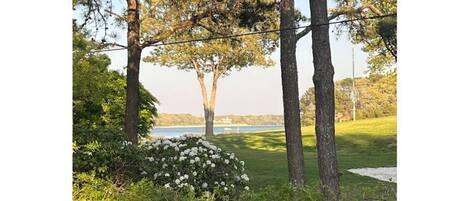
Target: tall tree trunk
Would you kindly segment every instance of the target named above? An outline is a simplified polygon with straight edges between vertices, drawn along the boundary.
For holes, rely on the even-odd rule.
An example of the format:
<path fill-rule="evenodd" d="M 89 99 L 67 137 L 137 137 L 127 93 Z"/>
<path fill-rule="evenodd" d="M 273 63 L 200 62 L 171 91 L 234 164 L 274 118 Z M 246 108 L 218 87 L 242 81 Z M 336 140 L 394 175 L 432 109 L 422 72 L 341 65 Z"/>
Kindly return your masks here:
<path fill-rule="evenodd" d="M 140 37 L 139 3 L 138 0 L 128 0 L 128 11 L 127 20 L 128 24 L 127 37 L 128 52 L 127 69 L 126 103 L 125 120 L 125 131 L 127 134 L 129 142 L 130 141 L 134 144 L 138 144 L 138 131 L 137 127 L 139 118 L 139 103 L 140 99 L 139 94 L 139 69 L 141 56 Z"/>
<path fill-rule="evenodd" d="M 304 160 L 302 140 L 300 118 L 298 80 L 296 57 L 296 37 L 295 30 L 288 30 L 280 32 L 281 60 L 281 72 L 283 96 L 284 118 L 286 142 L 289 177 L 289 182 L 294 185 L 303 185 L 305 180 L 304 171 Z M 281 18 L 280 28 L 282 29 L 294 27 L 294 0 L 282 0 L 280 8 Z"/>
<path fill-rule="evenodd" d="M 216 98 L 217 88 L 217 84 L 219 76 L 218 71 L 215 71 L 213 74 L 212 86 L 211 90 L 209 108 L 209 116 L 207 120 L 206 121 L 206 134 L 209 136 L 213 136 L 214 134 L 214 113 Z"/>
<path fill-rule="evenodd" d="M 335 111 L 334 88 L 333 75 L 334 77 L 334 69 L 331 60 L 331 55 L 329 39 L 329 25 L 312 26 L 312 44 L 314 71 L 313 79 L 315 90 L 315 105 L 316 111 L 315 118 L 315 127 L 317 142 L 317 146 L 319 173 L 324 194 L 328 200 L 338 200 L 339 196 L 339 178 L 337 164 L 335 137 Z M 310 8 L 312 24 L 319 24 L 328 23 L 327 12 L 327 0 L 310 0 Z"/>
<path fill-rule="evenodd" d="M 209 104 L 207 91 L 204 78 L 204 73 L 200 67 L 200 66 L 194 59 L 192 62 L 196 71 L 197 75 L 197 77 L 201 90 L 202 95 L 204 112 L 205 128 L 205 134 L 208 136 L 212 136 L 214 135 L 213 128 L 213 118 L 214 120 L 213 112 L 211 112 L 212 105 L 211 102 Z M 212 100 L 213 92 L 213 86 L 212 88 L 212 93 L 211 98 Z"/>
<path fill-rule="evenodd" d="M 213 135 L 213 123 L 210 127 L 209 123 L 210 114 L 210 110 L 209 106 L 208 97 L 207 91 L 204 78 L 204 73 L 202 72 L 196 67 L 197 77 L 201 90 L 202 97 L 203 101 L 204 114 L 205 126 L 205 131 L 206 135 Z M 212 129 L 208 129 L 211 127 Z"/>

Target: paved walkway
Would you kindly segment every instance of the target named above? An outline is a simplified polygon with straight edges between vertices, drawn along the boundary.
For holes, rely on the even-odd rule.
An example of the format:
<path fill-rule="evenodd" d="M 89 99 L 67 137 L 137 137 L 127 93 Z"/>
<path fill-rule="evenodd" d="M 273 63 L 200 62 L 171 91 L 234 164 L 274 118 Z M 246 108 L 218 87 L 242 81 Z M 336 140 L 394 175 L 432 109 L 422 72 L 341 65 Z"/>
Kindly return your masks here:
<path fill-rule="evenodd" d="M 392 182 L 397 183 L 397 171 L 396 167 L 381 167 L 377 168 L 367 168 L 349 169 L 348 171 L 356 174 L 364 176 L 368 176 L 382 181 Z"/>

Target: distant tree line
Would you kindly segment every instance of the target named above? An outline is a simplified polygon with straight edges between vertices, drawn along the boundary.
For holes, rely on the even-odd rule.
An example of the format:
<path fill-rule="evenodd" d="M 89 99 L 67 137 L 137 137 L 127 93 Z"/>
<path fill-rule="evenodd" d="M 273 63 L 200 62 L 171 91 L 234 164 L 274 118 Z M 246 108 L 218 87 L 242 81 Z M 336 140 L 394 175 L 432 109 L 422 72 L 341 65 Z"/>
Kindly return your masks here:
<path fill-rule="evenodd" d="M 397 106 L 396 91 L 396 74 L 391 74 L 389 75 L 375 75 L 364 78 L 356 78 L 355 81 L 356 90 L 358 91 L 358 97 L 356 107 L 356 119 L 363 119 L 396 115 Z M 335 95 L 336 117 L 336 121 L 346 121 L 352 119 L 352 103 L 350 94 L 352 90 L 352 78 L 347 78 L 335 82 Z M 312 87 L 305 92 L 300 101 L 301 115 L 302 126 L 314 125 L 315 108 L 314 107 L 314 88 Z"/>
<path fill-rule="evenodd" d="M 225 115 L 221 116 L 215 116 L 215 124 L 236 124 L 259 125 L 266 125 L 283 124 L 283 115 Z M 155 124 L 158 126 L 173 126 L 196 125 L 203 125 L 205 122 L 204 117 L 200 116 L 196 116 L 189 114 L 174 114 L 160 113 L 155 120 Z"/>

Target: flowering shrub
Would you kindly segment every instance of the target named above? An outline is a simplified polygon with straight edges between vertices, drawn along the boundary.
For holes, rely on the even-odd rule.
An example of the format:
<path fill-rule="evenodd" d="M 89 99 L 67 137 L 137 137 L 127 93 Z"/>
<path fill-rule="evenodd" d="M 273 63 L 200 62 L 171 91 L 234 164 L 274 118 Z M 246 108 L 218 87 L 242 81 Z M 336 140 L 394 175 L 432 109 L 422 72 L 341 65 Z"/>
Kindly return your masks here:
<path fill-rule="evenodd" d="M 202 137 L 192 136 L 183 136 L 179 138 L 159 139 L 143 146 L 149 151 L 146 158 L 147 162 L 142 165 L 141 169 L 141 173 L 144 177 L 154 180 L 154 182 L 167 188 L 178 190 L 191 190 L 200 195 L 206 192 L 214 193 L 215 192 L 221 196 L 229 196 L 238 195 L 242 191 L 249 190 L 248 184 L 249 178 L 244 172 L 244 162 L 238 160 L 234 154 L 225 152 L 219 148 L 211 144 Z"/>

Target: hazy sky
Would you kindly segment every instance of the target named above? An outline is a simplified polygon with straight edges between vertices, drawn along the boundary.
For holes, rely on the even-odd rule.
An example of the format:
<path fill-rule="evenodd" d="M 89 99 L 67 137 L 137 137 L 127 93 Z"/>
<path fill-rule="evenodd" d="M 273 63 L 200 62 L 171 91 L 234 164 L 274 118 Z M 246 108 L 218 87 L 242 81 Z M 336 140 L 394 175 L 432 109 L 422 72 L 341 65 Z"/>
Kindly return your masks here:
<path fill-rule="evenodd" d="M 272 55 L 275 65 L 269 68 L 254 67 L 246 68 L 240 71 L 233 71 L 230 76 L 219 79 L 215 115 L 234 114 L 283 114 L 279 48 Z M 140 80 L 151 93 L 159 99 L 161 103 L 158 107 L 159 113 L 188 113 L 199 116 L 203 116 L 202 99 L 199 85 L 194 71 L 187 72 L 171 68 L 157 66 L 141 61 Z M 344 78 L 351 77 L 351 53 L 352 45 L 345 34 L 338 38 L 332 31 L 330 35 L 332 57 L 332 61 L 335 68 L 335 80 Z M 297 59 L 300 97 L 308 88 L 313 87 L 312 80 L 313 71 L 311 43 L 311 36 L 310 33 L 297 42 Z M 127 60 L 126 51 L 115 51 L 107 53 L 112 59 L 111 69 L 119 69 L 122 73 Z M 362 52 L 359 46 L 355 46 L 355 62 L 356 76 L 362 76 L 366 68 L 366 54 Z M 296 6 L 304 15 L 309 16 L 309 5 L 307 0 L 296 1 Z M 211 76 L 206 76 L 207 87 L 210 87 Z M 142 56 L 147 56 L 150 49 L 146 48 Z M 329 1 L 329 8 L 333 2 Z"/>

